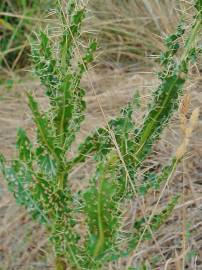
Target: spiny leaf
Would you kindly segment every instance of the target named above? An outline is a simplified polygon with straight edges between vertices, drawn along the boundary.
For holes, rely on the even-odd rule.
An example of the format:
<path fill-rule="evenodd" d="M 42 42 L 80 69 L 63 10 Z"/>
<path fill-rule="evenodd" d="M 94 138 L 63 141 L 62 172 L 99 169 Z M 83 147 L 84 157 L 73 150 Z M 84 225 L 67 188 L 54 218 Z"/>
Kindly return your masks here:
<path fill-rule="evenodd" d="M 54 58 L 53 54 L 50 40 L 47 34 L 46 33 L 41 31 L 39 36 L 40 40 L 40 44 L 33 44 L 32 47 L 32 58 L 34 62 L 35 66 L 35 71 L 36 73 L 39 77 L 42 83 L 47 89 L 46 94 L 50 97 L 54 97 L 56 93 L 56 89 L 57 85 L 59 82 L 59 73 L 56 61 Z"/>
<path fill-rule="evenodd" d="M 182 93 L 182 88 L 186 80 L 176 75 L 174 75 L 164 80 L 162 84 L 158 89 L 154 95 L 154 100 L 152 105 L 137 135 L 136 140 L 137 145 L 134 152 L 135 157 L 136 161 L 135 164 L 140 164 L 141 162 L 149 152 L 155 140 L 158 139 L 163 129 L 170 119 L 171 116 L 178 106 L 179 98 Z"/>
<path fill-rule="evenodd" d="M 119 184 L 114 178 L 114 167 L 116 167 L 116 157 L 114 161 L 111 156 L 109 163 L 103 164 L 103 162 L 98 165 L 95 176 L 94 183 L 88 190 L 84 192 L 84 210 L 87 216 L 87 220 L 90 232 L 88 246 L 89 255 L 95 257 L 101 256 L 101 254 L 113 245 L 115 234 L 118 226 L 119 228 L 118 219 L 119 196 L 120 188 Z"/>
<path fill-rule="evenodd" d="M 32 149 L 32 145 L 24 129 L 21 128 L 18 130 L 17 139 L 16 145 L 18 150 L 19 156 L 19 158 L 23 161 L 24 161 L 29 164 L 32 163 L 33 156 Z"/>
<path fill-rule="evenodd" d="M 41 114 L 38 107 L 38 103 L 34 100 L 33 96 L 27 93 L 29 101 L 29 106 L 33 114 L 33 117 L 37 127 L 40 140 L 49 153 L 53 155 L 53 157 L 57 160 L 59 159 L 59 155 L 61 151 L 58 147 L 54 145 L 53 140 L 53 136 L 51 133 L 51 127 L 50 127 L 47 119 L 46 116 Z"/>
<path fill-rule="evenodd" d="M 85 12 L 82 8 L 82 10 L 78 10 L 71 16 L 70 21 L 70 25 L 66 26 L 67 22 L 62 12 L 63 24 L 65 26 L 62 39 L 60 45 L 60 53 L 61 65 L 63 74 L 65 74 L 70 64 L 71 67 L 71 61 L 73 54 L 73 49 L 76 45 L 75 43 L 77 38 L 80 36 L 80 29 L 81 23 L 84 18 L 85 14 Z"/>

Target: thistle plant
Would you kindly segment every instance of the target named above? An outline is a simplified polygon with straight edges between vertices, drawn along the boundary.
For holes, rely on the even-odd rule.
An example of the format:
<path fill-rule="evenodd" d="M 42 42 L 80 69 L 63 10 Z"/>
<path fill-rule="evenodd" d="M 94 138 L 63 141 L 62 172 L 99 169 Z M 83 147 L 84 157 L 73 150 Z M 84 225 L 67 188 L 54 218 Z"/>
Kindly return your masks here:
<path fill-rule="evenodd" d="M 153 92 L 153 101 L 149 106 L 142 123 L 134 123 L 133 116 L 134 107 L 137 106 L 137 96 L 121 110 L 120 115 L 106 123 L 106 127 L 101 127 L 87 136 L 79 146 L 73 158 L 68 155 L 80 130 L 81 124 L 85 118 L 86 103 L 84 98 L 85 94 L 81 81 L 83 75 L 88 72 L 89 65 L 93 60 L 93 56 L 96 49 L 96 41 L 90 40 L 86 50 L 79 48 L 78 42 L 81 38 L 81 25 L 85 17 L 85 8 L 71 0 L 59 13 L 62 25 L 62 32 L 57 48 L 52 42 L 47 31 L 39 33 L 39 42 L 32 45 L 32 57 L 36 73 L 45 89 L 45 94 L 48 98 L 49 102 L 47 110 L 42 111 L 37 101 L 31 93 L 27 93 L 29 107 L 35 124 L 36 140 L 32 142 L 24 129 L 19 129 L 16 142 L 18 157 L 10 163 L 1 155 L 1 170 L 8 184 L 9 191 L 13 193 L 18 203 L 24 206 L 31 215 L 47 228 L 56 256 L 56 269 L 65 270 L 67 266 L 73 269 L 101 269 L 110 262 L 129 255 L 143 241 L 151 238 L 153 233 L 164 223 L 170 215 L 178 200 L 178 196 L 174 196 L 162 212 L 148 216 L 144 215 L 134 222 L 128 231 L 123 230 L 125 225 L 123 221 L 123 205 L 128 201 L 133 200 L 140 196 L 146 196 L 150 190 L 159 189 L 162 183 L 168 180 L 185 154 L 187 143 L 182 145 L 168 163 L 163 167 L 161 172 L 152 176 L 145 174 L 143 183 L 137 184 L 137 172 L 143 168 L 145 159 L 152 153 L 152 147 L 160 137 L 172 116 L 179 106 L 180 99 L 183 94 L 183 87 L 187 79 L 190 62 L 196 59 L 200 50 L 197 43 L 202 24 L 202 0 L 197 0 L 195 4 L 196 15 L 193 20 L 193 24 L 184 45 L 179 45 L 185 32 L 182 24 L 178 26 L 175 34 L 168 36 L 165 41 L 168 49 L 161 56 L 163 71 L 159 74 L 160 86 Z M 86 163 L 89 159 L 93 159 L 95 164 L 95 171 L 89 180 L 87 188 L 73 192 L 69 175 L 82 163 Z M 81 234 L 77 226 L 80 221 L 87 230 Z"/>

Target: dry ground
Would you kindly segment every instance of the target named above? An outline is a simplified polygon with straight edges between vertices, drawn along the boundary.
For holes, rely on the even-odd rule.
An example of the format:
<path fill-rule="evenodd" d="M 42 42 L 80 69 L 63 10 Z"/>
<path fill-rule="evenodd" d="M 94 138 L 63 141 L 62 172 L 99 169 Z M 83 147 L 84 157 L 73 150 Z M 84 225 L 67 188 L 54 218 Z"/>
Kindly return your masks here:
<path fill-rule="evenodd" d="M 133 265 L 137 265 L 139 261 L 146 261 L 150 269 L 174 269 L 178 270 L 185 269 L 202 269 L 202 138 L 202 122 L 200 119 L 198 127 L 192 139 L 187 156 L 182 165 L 177 171 L 168 184 L 158 206 L 158 210 L 162 208 L 170 195 L 178 193 L 182 194 L 181 202 L 176 208 L 172 216 L 164 227 L 155 235 L 153 240 L 148 242 L 141 247 L 136 254 L 132 254 L 128 261 Z M 52 252 L 48 244 L 46 234 L 43 228 L 36 223 L 31 221 L 22 208 L 17 207 L 14 200 L 8 192 L 2 177 L 0 183 L 0 270 L 33 270 L 53 269 L 53 259 Z M 134 119 L 140 119 L 151 96 L 151 92 L 157 83 L 152 74 L 146 73 L 139 73 L 132 69 L 128 72 L 118 70 L 106 70 L 90 74 L 94 85 L 94 92 L 88 85 L 87 80 L 83 82 L 88 87 L 87 97 L 88 109 L 85 123 L 82 128 L 78 141 L 87 133 L 104 122 L 98 102 L 99 101 L 107 118 L 116 115 L 122 105 L 126 104 L 136 89 L 141 94 L 142 102 L 141 111 L 135 112 Z M 32 133 L 33 125 L 26 105 L 25 90 L 33 90 L 43 106 L 46 105 L 39 82 L 24 78 L 24 82 L 16 85 L 9 92 L 1 87 L 0 106 L 0 150 L 10 159 L 14 153 L 16 130 L 20 126 L 25 128 Z M 163 138 L 155 147 L 157 155 L 152 159 L 148 159 L 148 166 L 156 168 L 167 160 L 181 140 L 177 114 L 164 134 Z M 187 90 L 191 93 L 192 101 L 191 107 L 194 108 L 202 105 L 202 81 L 199 76 L 196 76 L 193 83 L 187 86 Z M 159 193 L 151 193 L 147 200 L 142 201 L 146 212 L 151 211 L 158 199 Z M 82 186 L 89 173 L 89 167 L 81 168 L 73 175 L 77 180 L 77 184 Z M 115 265 L 111 265 L 108 269 L 123 270 L 126 262 L 120 261 Z M 128 213 L 129 215 L 134 207 L 139 208 L 135 200 Z"/>

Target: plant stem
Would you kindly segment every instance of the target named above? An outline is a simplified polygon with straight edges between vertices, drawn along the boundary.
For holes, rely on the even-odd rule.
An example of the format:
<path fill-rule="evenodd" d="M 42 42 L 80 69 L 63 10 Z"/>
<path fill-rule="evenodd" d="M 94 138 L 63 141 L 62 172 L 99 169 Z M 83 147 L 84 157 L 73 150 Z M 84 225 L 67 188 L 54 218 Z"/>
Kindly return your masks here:
<path fill-rule="evenodd" d="M 98 213 L 98 219 L 99 235 L 98 241 L 97 243 L 94 252 L 93 257 L 97 257 L 102 249 L 102 248 L 104 244 L 104 231 L 102 217 L 102 205 L 101 207 L 102 201 L 101 203 L 102 195 L 101 196 L 102 192 L 104 178 L 102 177 L 99 183 L 99 186 L 98 201 L 97 209 Z"/>
<path fill-rule="evenodd" d="M 190 35 L 187 40 L 186 43 L 184 52 L 181 58 L 181 63 L 186 60 L 192 47 L 194 42 L 196 42 L 197 37 L 201 29 L 202 24 L 202 20 L 201 18 L 197 18 Z"/>

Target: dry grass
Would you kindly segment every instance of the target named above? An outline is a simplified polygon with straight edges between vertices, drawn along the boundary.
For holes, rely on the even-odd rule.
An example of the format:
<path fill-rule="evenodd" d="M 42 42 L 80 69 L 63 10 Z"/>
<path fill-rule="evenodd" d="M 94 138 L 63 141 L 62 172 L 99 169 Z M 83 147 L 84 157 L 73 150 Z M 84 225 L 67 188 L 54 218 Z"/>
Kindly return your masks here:
<path fill-rule="evenodd" d="M 91 13 L 93 17 L 89 22 L 87 29 L 94 33 L 98 39 L 100 46 L 100 52 L 107 65 L 134 64 L 139 68 L 138 62 L 145 64 L 153 64 L 157 61 L 159 53 L 164 49 L 163 38 L 174 31 L 176 26 L 179 22 L 179 18 L 183 15 L 187 19 L 190 17 L 191 13 L 189 1 L 161 0 L 152 1 L 148 0 L 94 0 L 90 1 Z"/>
<path fill-rule="evenodd" d="M 9 77 L 14 80 L 15 80 L 16 73 L 24 73 L 26 68 L 30 65 L 30 44 L 29 39 L 33 37 L 33 32 L 38 29 L 48 21 L 50 24 L 50 20 L 45 17 L 45 10 L 49 9 L 54 1 L 44 0 L 35 1 L 19 0 L 14 1 L 8 0 L 0 0 L 0 80 L 4 81 L 5 77 Z M 1 76 L 2 72 L 4 76 Z"/>

